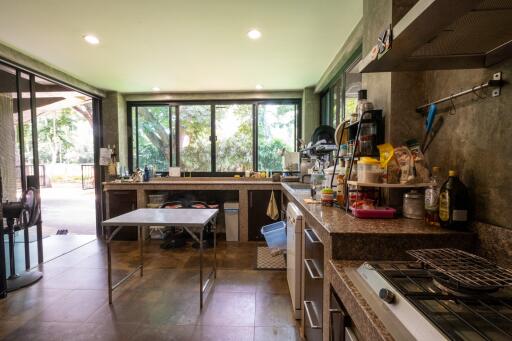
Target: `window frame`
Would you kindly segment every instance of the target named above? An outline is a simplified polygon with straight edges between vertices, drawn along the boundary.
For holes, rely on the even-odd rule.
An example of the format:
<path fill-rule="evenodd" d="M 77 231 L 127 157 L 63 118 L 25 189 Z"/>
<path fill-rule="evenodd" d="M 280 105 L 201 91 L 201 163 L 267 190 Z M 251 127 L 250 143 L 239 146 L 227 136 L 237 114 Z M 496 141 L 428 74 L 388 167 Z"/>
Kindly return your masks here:
<path fill-rule="evenodd" d="M 252 104 L 252 171 L 258 171 L 258 106 L 272 104 L 295 105 L 294 148 L 296 152 L 298 148 L 298 141 L 302 136 L 301 132 L 302 120 L 302 99 L 284 99 L 259 99 L 255 100 L 251 99 L 241 100 L 211 100 L 189 101 L 127 101 L 127 126 L 128 148 L 128 167 L 132 173 L 138 166 L 138 158 L 139 152 L 133 148 L 138 149 L 138 114 L 136 110 L 135 115 L 135 123 L 132 117 L 132 110 L 140 107 L 169 106 L 169 144 L 170 148 L 169 162 L 169 166 L 180 166 L 179 136 L 180 106 L 187 105 L 211 105 L 210 113 L 211 149 L 211 172 L 186 172 L 185 176 L 189 175 L 197 177 L 206 176 L 226 176 L 243 175 L 243 172 L 219 172 L 216 170 L 217 156 L 216 133 L 215 129 L 216 121 L 216 105 Z M 172 124 L 173 106 L 175 109 L 175 128 L 176 135 L 172 138 L 173 129 Z M 166 176 L 169 172 L 157 172 Z M 282 173 L 282 171 L 273 170 L 271 172 Z M 175 162 L 173 165 L 173 154 L 174 153 Z M 136 155 L 137 160 L 133 160 Z"/>
<path fill-rule="evenodd" d="M 362 45 L 359 45 L 354 51 L 338 72 L 332 79 L 321 94 L 321 98 L 325 98 L 327 99 L 321 102 L 321 111 L 320 124 L 329 125 L 335 127 L 346 119 L 345 105 L 346 99 L 345 100 L 346 84 L 346 72 L 355 65 L 362 59 Z M 331 103 L 334 96 L 334 91 L 336 91 L 337 104 Z M 331 111 L 335 104 L 336 112 Z"/>

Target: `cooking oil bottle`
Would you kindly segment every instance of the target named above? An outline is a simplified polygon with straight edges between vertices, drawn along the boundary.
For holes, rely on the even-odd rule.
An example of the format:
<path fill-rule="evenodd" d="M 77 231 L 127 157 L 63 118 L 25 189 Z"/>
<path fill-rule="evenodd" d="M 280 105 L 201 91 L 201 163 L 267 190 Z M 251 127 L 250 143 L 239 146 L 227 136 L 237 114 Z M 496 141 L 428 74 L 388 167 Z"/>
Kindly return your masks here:
<path fill-rule="evenodd" d="M 439 226 L 439 198 L 441 183 L 440 168 L 435 166 L 432 169 L 431 185 L 425 190 L 425 222 L 429 225 L 435 226 Z"/>
<path fill-rule="evenodd" d="M 469 204 L 469 198 L 467 188 L 459 179 L 456 171 L 450 170 L 448 179 L 441 188 L 439 198 L 439 220 L 442 227 L 454 229 L 462 229 L 467 228 Z"/>

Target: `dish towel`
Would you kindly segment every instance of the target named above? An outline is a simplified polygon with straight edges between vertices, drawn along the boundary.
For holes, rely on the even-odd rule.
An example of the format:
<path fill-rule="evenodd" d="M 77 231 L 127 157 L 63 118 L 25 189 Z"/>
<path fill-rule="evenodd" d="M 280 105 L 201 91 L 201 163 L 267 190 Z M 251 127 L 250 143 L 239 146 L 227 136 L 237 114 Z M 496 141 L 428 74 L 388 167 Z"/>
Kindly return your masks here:
<path fill-rule="evenodd" d="M 269 217 L 273 220 L 277 220 L 279 217 L 279 212 L 276 201 L 274 193 L 274 192 L 272 189 L 271 195 L 266 213 L 268 217 Z"/>

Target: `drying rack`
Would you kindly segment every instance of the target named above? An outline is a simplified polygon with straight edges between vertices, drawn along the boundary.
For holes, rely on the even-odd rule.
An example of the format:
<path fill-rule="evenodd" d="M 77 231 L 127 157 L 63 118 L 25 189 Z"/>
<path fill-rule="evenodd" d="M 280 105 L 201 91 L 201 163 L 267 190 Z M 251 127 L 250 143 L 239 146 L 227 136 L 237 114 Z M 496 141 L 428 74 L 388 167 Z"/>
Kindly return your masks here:
<path fill-rule="evenodd" d="M 469 89 L 464 90 L 446 97 L 437 100 L 420 106 L 415 109 L 419 113 L 423 113 L 425 109 L 429 107 L 434 104 L 438 104 L 450 101 L 453 101 L 453 99 L 472 93 L 476 94 L 476 91 L 484 89 L 490 87 L 494 88 L 492 92 L 492 97 L 498 97 L 501 93 L 501 88 L 504 84 L 502 76 L 502 72 L 496 72 L 490 80 L 482 84 L 477 85 Z"/>

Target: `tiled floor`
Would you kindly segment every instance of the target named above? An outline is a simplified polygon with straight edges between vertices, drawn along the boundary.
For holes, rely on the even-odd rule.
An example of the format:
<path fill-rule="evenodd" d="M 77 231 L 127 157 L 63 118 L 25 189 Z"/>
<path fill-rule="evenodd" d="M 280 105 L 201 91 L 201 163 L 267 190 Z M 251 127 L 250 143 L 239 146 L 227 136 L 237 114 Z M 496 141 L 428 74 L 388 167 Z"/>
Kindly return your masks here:
<path fill-rule="evenodd" d="M 26 289 L 9 294 L 8 298 L 0 301 L 0 339 L 13 340 L 231 340 L 299 340 L 297 324 L 293 318 L 285 271 L 254 271 L 257 243 L 230 243 L 220 242 L 217 255 L 219 269 L 216 283 L 208 296 L 203 312 L 199 312 L 198 253 L 192 248 L 165 251 L 160 249 L 157 241 L 146 244 L 144 277 L 135 276 L 114 292 L 114 304 L 110 306 L 107 301 L 105 247 L 101 242 L 95 241 L 44 265 L 44 278 L 38 283 Z M 115 280 L 136 264 L 138 259 L 136 245 L 128 242 L 117 242 L 113 253 Z M 214 258 L 209 250 L 207 257 L 210 261 Z"/>

